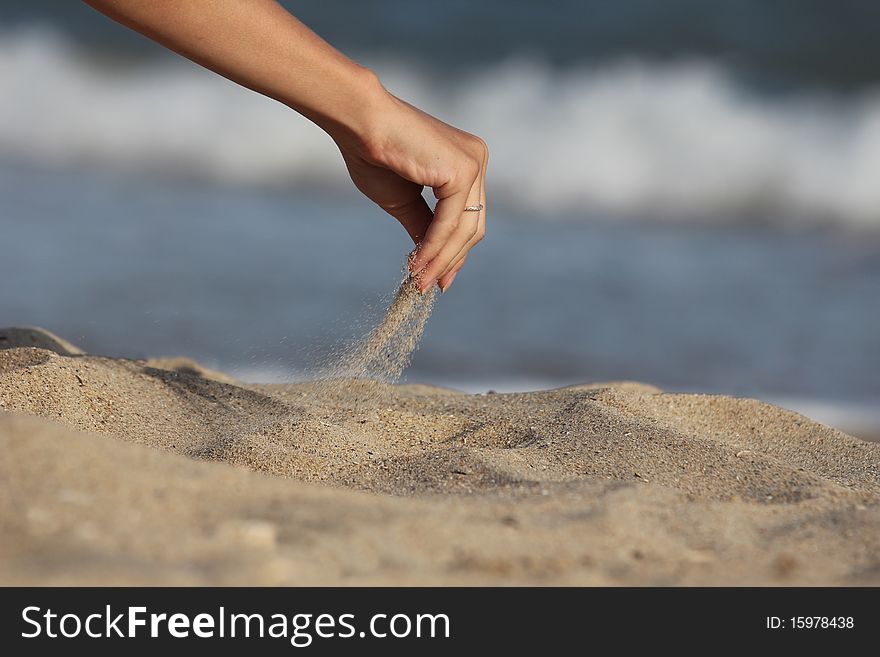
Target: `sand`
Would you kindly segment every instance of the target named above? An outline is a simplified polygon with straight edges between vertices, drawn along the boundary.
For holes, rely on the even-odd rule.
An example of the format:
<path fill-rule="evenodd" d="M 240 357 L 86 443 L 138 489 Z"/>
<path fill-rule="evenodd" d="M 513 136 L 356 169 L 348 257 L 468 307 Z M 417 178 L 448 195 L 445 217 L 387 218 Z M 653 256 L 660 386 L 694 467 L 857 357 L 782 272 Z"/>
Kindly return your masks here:
<path fill-rule="evenodd" d="M 347 381 L 289 385 L 246 385 L 185 359 L 138 361 L 90 356 L 42 331 L 0 331 L 0 580 L 5 584 L 328 584 L 731 585 L 880 584 L 880 444 L 864 442 L 790 412 L 753 400 L 701 395 L 666 394 L 650 386 L 631 383 L 603 383 L 525 394 L 471 395 L 435 387 Z"/>

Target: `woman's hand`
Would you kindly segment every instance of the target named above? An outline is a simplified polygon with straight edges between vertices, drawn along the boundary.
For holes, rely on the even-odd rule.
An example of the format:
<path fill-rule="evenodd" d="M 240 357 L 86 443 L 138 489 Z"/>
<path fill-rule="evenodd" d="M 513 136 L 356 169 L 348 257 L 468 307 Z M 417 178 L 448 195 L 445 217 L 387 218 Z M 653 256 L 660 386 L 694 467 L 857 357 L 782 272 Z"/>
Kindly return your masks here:
<path fill-rule="evenodd" d="M 437 282 L 442 292 L 448 288 L 463 265 L 469 251 L 484 237 L 486 222 L 485 179 L 489 153 L 486 144 L 479 138 L 442 122 L 382 90 L 388 97 L 374 107 L 375 121 L 371 122 L 367 134 L 337 141 L 352 179 L 358 189 L 401 223 L 417 246 L 410 263 L 411 272 L 417 276 L 420 290 L 424 292 Z M 437 202 L 433 212 L 421 195 L 425 186 L 432 189 Z M 482 206 L 482 211 L 464 211 L 465 206 Z"/>
<path fill-rule="evenodd" d="M 367 196 L 400 221 L 419 248 L 410 264 L 423 292 L 437 282 L 443 291 L 451 284 L 470 249 L 485 233 L 485 212 L 464 212 L 465 206 L 485 205 L 486 145 L 478 138 L 445 124 L 389 94 L 370 71 L 352 62 L 304 26 L 274 0 L 187 0 L 85 0 L 96 9 L 221 75 L 288 105 L 323 128 L 339 146 L 355 185 Z M 420 195 L 424 187 L 431 187 L 438 201 L 433 213 Z"/>

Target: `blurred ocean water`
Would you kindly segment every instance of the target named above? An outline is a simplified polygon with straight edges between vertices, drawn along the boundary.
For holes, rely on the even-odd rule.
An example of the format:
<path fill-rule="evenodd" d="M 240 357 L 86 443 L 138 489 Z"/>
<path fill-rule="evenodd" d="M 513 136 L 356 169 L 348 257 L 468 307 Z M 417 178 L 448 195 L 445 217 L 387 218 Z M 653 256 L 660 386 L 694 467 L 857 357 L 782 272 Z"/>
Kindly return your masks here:
<path fill-rule="evenodd" d="M 781 97 L 762 95 L 735 79 L 722 65 L 696 57 L 668 64 L 632 58 L 558 69 L 526 53 L 493 65 L 476 65 L 457 75 L 439 79 L 418 63 L 381 54 L 370 59 L 389 90 L 451 122 L 484 136 L 492 149 L 492 202 L 541 215 L 549 213 L 583 214 L 584 209 L 674 221 L 720 221 L 731 217 L 777 223 L 815 224 L 838 223 L 854 228 L 880 229 L 880 94 L 869 88 L 841 96 L 804 89 Z M 349 184 L 334 146 L 322 132 L 281 106 L 179 59 L 157 58 L 121 64 L 113 58 L 98 58 L 55 30 L 42 27 L 0 33 L 0 83 L 5 98 L 0 108 L 0 158 L 42 165 L 92 165 L 266 189 L 346 188 Z"/>
<path fill-rule="evenodd" d="M 632 377 L 669 388 L 880 406 L 880 98 L 872 56 L 880 47 L 868 28 L 880 19 L 880 4 L 867 2 L 437 2 L 332 2 L 294 6 L 300 16 L 337 45 L 377 70 L 391 91 L 487 139 L 491 148 L 491 231 L 450 292 L 439 300 L 408 378 L 477 389 L 513 389 Z M 401 228 L 354 193 L 334 145 L 324 134 L 289 111 L 161 50 L 76 3 L 0 2 L 0 324 L 39 324 L 95 352 L 126 356 L 186 354 L 252 379 L 300 377 L 335 345 L 362 332 L 394 285 L 409 245 Z"/>

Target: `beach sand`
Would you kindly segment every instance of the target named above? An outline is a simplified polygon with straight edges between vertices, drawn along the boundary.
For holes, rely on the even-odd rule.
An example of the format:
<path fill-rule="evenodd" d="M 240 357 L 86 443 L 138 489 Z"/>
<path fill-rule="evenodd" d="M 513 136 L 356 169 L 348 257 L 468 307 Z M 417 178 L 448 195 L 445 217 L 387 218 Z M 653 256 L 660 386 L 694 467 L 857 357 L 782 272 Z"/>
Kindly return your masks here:
<path fill-rule="evenodd" d="M 880 584 L 880 444 L 861 441 L 788 411 L 753 400 L 667 393 L 635 383 L 603 383 L 533 393 L 471 395 L 434 387 L 363 382 L 257 385 L 240 383 L 184 358 L 137 361 L 92 356 L 40 330 L 1 330 L 0 339 L 0 580 L 3 584 L 446 585 L 519 584 L 537 585 Z"/>

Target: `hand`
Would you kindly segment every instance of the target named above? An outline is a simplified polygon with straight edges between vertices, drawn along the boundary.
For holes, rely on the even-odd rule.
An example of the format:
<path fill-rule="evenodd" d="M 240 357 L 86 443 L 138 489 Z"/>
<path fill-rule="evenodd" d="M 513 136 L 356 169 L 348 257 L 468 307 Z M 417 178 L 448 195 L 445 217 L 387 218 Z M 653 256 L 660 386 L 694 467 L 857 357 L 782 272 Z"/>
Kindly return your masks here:
<path fill-rule="evenodd" d="M 409 266 L 423 294 L 437 282 L 442 292 L 449 288 L 465 261 L 469 252 L 484 236 L 486 224 L 485 178 L 488 159 L 488 147 L 480 138 L 450 126 L 385 92 L 387 97 L 375 114 L 377 119 L 366 138 L 336 139 L 353 181 L 360 191 L 399 221 L 407 231 L 417 247 Z M 424 187 L 432 188 L 437 204 L 432 212 L 422 195 Z M 485 206 L 481 212 L 464 212 L 464 207 L 481 205 Z"/>
<path fill-rule="evenodd" d="M 485 234 L 485 212 L 464 212 L 465 205 L 485 205 L 485 177 L 488 155 L 485 143 L 477 137 L 447 125 L 389 94 L 371 71 L 351 61 L 313 33 L 274 0 L 192 0 L 184 3 L 173 0 L 86 0 L 98 10 L 199 63 L 243 85 L 282 102 L 322 127 L 338 144 L 354 183 L 364 194 L 400 221 L 418 247 L 409 265 L 423 293 L 437 282 L 443 291 L 450 286 L 470 250 Z M 420 194 L 425 187 L 432 187 L 437 203 L 432 212 Z"/>

